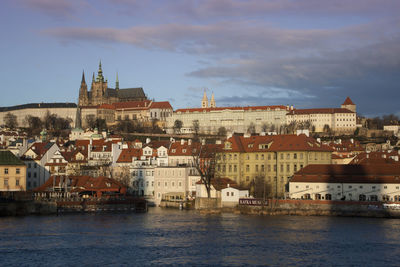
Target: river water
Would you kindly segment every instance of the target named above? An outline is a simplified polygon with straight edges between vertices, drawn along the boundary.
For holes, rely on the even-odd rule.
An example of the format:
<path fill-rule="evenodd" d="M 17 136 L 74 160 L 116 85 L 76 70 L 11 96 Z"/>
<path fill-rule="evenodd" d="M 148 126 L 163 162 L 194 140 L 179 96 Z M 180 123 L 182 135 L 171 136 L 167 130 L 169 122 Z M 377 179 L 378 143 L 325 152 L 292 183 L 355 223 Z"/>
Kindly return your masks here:
<path fill-rule="evenodd" d="M 143 214 L 73 214 L 57 216 L 37 216 L 0 218 L 0 266 L 105 266 L 186 265 L 222 265 L 226 266 L 257 265 L 284 266 L 288 265 L 301 266 L 307 265 L 348 266 L 400 266 L 400 220 L 392 219 L 329 217 L 274 216 L 255 216 L 230 214 L 212 215 L 202 215 L 193 211 L 166 210 L 154 208 Z"/>

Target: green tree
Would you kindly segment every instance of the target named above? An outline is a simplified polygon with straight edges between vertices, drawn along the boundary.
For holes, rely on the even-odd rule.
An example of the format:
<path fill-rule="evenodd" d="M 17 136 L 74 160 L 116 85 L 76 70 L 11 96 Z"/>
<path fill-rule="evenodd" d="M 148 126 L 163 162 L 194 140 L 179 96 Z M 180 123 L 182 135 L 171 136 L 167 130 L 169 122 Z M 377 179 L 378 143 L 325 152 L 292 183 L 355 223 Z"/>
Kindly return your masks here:
<path fill-rule="evenodd" d="M 220 136 L 226 136 L 227 135 L 227 131 L 225 127 L 222 126 L 218 128 L 218 130 L 217 134 Z"/>

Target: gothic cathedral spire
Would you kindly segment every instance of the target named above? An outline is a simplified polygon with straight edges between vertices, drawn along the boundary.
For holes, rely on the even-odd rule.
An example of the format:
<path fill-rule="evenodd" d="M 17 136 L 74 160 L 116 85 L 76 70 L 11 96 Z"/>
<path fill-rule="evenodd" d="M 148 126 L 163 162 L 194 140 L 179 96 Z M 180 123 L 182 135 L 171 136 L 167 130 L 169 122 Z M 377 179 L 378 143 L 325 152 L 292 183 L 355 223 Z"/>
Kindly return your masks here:
<path fill-rule="evenodd" d="M 98 75 L 96 81 L 99 82 L 104 82 L 103 72 L 102 71 L 101 61 L 100 59 L 99 66 Z"/>

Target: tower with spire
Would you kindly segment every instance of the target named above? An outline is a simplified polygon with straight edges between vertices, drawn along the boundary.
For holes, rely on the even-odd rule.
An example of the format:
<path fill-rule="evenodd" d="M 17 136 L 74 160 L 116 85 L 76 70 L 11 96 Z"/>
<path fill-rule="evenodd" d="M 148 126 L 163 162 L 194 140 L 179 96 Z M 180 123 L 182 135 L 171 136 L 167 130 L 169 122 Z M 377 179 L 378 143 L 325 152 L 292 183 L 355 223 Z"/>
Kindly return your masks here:
<path fill-rule="evenodd" d="M 214 99 L 214 94 L 213 92 L 211 98 L 210 102 L 210 106 L 211 108 L 215 108 L 216 106 L 215 97 Z"/>
<path fill-rule="evenodd" d="M 79 98 L 78 105 L 81 106 L 88 105 L 88 96 L 87 85 L 85 79 L 84 70 L 82 73 L 81 87 L 80 85 Z"/>
<path fill-rule="evenodd" d="M 206 90 L 204 90 L 204 92 L 202 102 L 202 108 L 206 108 L 210 107 L 208 105 L 208 99 L 206 94 Z"/>

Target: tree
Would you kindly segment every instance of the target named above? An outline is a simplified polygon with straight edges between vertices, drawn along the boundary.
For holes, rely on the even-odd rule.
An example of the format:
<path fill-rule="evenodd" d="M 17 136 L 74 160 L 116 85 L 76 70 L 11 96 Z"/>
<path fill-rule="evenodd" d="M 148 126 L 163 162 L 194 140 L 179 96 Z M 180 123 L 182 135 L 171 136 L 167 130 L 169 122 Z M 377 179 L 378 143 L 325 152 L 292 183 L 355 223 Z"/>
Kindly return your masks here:
<path fill-rule="evenodd" d="M 199 122 L 198 120 L 195 120 L 191 123 L 193 123 L 193 132 L 195 136 L 198 136 L 200 127 Z"/>
<path fill-rule="evenodd" d="M 4 120 L 4 122 L 6 127 L 9 128 L 13 130 L 17 128 L 18 127 L 17 116 L 9 112 L 5 115 Z"/>
<path fill-rule="evenodd" d="M 197 145 L 192 145 L 192 149 L 193 161 L 194 166 L 200 176 L 200 180 L 205 187 L 207 192 L 207 197 L 210 198 L 211 196 L 211 192 L 212 182 L 216 179 L 215 175 L 216 157 L 219 150 L 219 146 L 215 144 L 202 144 L 194 143 Z"/>
<path fill-rule="evenodd" d="M 181 131 L 181 127 L 182 129 L 183 124 L 181 120 L 175 120 L 173 127 L 174 131 L 174 133 L 180 133 Z"/>
<path fill-rule="evenodd" d="M 217 135 L 221 136 L 225 136 L 227 135 L 227 131 L 225 127 L 222 126 L 218 128 L 218 130 Z"/>
<path fill-rule="evenodd" d="M 28 126 L 27 132 L 28 130 L 28 135 L 32 136 L 33 135 L 37 135 L 40 133 L 42 126 L 42 122 L 40 118 L 35 116 L 28 115 L 25 117 L 25 121 Z"/>
<path fill-rule="evenodd" d="M 86 124 L 90 129 L 94 129 L 96 126 L 96 116 L 92 114 L 88 114 L 90 115 L 86 115 Z"/>
<path fill-rule="evenodd" d="M 263 132 L 267 132 L 269 129 L 269 125 L 267 123 L 263 123 L 261 127 L 261 129 Z"/>
<path fill-rule="evenodd" d="M 256 129 L 255 125 L 252 121 L 248 127 L 247 132 L 251 134 L 255 134 L 256 130 Z"/>

